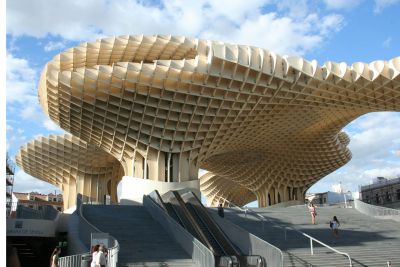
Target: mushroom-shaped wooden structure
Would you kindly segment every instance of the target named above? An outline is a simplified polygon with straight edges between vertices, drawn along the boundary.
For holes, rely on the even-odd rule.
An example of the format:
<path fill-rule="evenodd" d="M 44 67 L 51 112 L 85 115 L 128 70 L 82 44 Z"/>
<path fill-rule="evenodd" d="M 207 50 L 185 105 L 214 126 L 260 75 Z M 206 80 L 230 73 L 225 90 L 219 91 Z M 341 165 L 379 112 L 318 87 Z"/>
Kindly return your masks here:
<path fill-rule="evenodd" d="M 76 199 L 77 193 L 80 193 L 93 201 L 102 202 L 104 195 L 110 195 L 112 202 L 116 203 L 117 199 L 117 185 L 123 175 L 123 169 L 119 161 L 109 154 L 91 144 L 85 142 L 76 137 L 67 134 L 63 135 L 51 135 L 47 137 L 39 137 L 22 146 L 16 156 L 16 163 L 25 172 L 39 179 L 59 187 L 63 191 L 64 209 L 68 209 L 76 204 Z"/>
<path fill-rule="evenodd" d="M 200 186 L 215 204 L 220 197 L 244 203 L 258 198 L 260 207 L 284 201 L 303 198 L 306 190 L 314 183 L 350 160 L 351 154 L 347 148 L 348 138 L 341 130 L 346 124 L 365 113 L 377 111 L 400 111 L 400 58 L 369 63 L 355 63 L 350 66 L 343 63 L 327 62 L 323 66 L 297 57 L 282 57 L 266 49 L 207 40 L 165 35 L 145 36 L 141 35 L 112 37 L 83 43 L 60 54 L 47 64 L 42 74 L 39 87 L 40 103 L 50 118 L 67 131 L 87 142 L 94 144 L 120 160 L 127 176 L 167 183 L 197 181 L 199 167 L 209 171 Z"/>

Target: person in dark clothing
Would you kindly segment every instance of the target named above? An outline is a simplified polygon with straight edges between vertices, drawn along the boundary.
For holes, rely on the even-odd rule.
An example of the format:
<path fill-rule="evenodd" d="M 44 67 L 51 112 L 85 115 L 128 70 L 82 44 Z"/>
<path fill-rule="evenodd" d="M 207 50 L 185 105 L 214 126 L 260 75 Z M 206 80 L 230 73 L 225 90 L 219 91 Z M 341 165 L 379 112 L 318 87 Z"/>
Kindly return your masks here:
<path fill-rule="evenodd" d="M 330 222 L 330 227 L 332 231 L 333 236 L 337 238 L 339 238 L 339 234 L 338 229 L 340 225 L 340 223 L 336 216 L 333 216 L 333 220 L 331 221 Z"/>
<path fill-rule="evenodd" d="M 224 209 L 221 203 L 220 203 L 218 207 L 218 215 L 223 218 L 224 216 Z"/>

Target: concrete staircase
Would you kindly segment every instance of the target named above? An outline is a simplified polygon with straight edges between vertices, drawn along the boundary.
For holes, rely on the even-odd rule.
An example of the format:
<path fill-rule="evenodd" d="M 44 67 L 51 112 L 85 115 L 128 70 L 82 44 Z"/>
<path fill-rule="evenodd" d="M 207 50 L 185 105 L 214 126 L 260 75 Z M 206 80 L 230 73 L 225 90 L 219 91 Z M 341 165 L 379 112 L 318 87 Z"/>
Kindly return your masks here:
<path fill-rule="evenodd" d="M 391 267 L 400 266 L 400 223 L 389 220 L 381 220 L 369 217 L 360 213 L 356 210 L 334 207 L 317 207 L 317 225 L 312 225 L 307 207 L 303 206 L 271 209 L 253 209 L 263 215 L 268 217 L 273 221 L 282 225 L 291 226 L 314 237 L 340 251 L 350 254 L 354 266 L 388 266 L 386 262 L 391 261 Z M 310 255 L 310 240 L 294 231 L 287 231 L 287 239 L 284 238 L 284 233 L 282 229 L 269 223 L 263 223 L 258 219 L 251 215 L 244 216 L 243 212 L 233 209 L 225 209 L 225 218 L 283 250 L 284 254 L 284 266 L 350 266 L 347 257 L 338 254 L 314 242 L 314 255 Z M 329 222 L 335 214 L 338 218 L 341 224 L 339 231 L 340 238 L 334 238 L 329 227 Z"/>
<path fill-rule="evenodd" d="M 180 267 L 187 266 L 194 267 L 195 265 L 191 258 L 164 230 L 150 215 L 143 206 L 121 205 L 84 205 L 83 215 L 94 225 L 102 231 L 110 234 L 118 240 L 120 246 L 119 259 L 119 266 L 134 267 Z"/>

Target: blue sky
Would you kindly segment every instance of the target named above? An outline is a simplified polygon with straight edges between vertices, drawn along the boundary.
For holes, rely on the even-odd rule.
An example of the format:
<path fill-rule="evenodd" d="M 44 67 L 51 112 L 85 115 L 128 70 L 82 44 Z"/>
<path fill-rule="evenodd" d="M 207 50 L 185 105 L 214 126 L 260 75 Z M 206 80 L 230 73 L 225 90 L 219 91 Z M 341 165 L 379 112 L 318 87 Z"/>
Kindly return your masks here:
<path fill-rule="evenodd" d="M 153 1 L 93 0 L 80 1 L 36 0 L 7 0 L 6 17 L 6 149 L 13 158 L 21 145 L 38 136 L 64 132 L 46 117 L 42 111 L 37 100 L 37 84 L 39 75 L 45 63 L 58 53 L 83 41 L 92 41 L 100 37 L 127 34 L 175 34 L 257 46 L 269 49 L 283 55 L 298 55 L 310 60 L 316 59 L 321 66 L 328 60 L 351 64 L 358 61 L 369 62 L 376 60 L 389 60 L 400 55 L 400 0 L 281 0 L 256 0 L 252 1 L 232 0 L 204 0 L 196 1 L 174 0 Z M 310 189 L 314 192 L 332 190 L 332 186 L 341 182 L 346 189 L 356 191 L 359 184 L 368 184 L 375 176 L 395 177 L 400 176 L 400 112 L 367 114 L 348 125 L 344 130 L 351 138 L 350 148 L 354 158 L 345 166 L 321 180 Z M 45 193 L 54 191 L 55 187 L 31 177 L 17 168 L 14 190 L 20 192 L 35 190 Z"/>

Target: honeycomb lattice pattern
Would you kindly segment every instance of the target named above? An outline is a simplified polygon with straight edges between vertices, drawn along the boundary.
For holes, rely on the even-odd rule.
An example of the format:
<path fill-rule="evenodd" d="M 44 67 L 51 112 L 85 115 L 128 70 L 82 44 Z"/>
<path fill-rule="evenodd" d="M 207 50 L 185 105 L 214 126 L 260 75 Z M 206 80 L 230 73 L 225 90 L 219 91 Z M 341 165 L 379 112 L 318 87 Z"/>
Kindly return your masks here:
<path fill-rule="evenodd" d="M 95 144 L 119 159 L 123 164 L 133 158 L 136 150 L 145 155 L 151 149 L 167 153 L 187 154 L 189 165 L 211 171 L 201 182 L 201 188 L 214 204 L 221 197 L 245 203 L 257 198 L 260 205 L 264 206 L 291 199 L 301 199 L 308 188 L 314 183 L 350 160 L 351 155 L 346 147 L 349 141 L 347 136 L 340 132 L 345 125 L 361 115 L 375 111 L 400 111 L 400 58 L 369 63 L 355 63 L 350 66 L 343 63 L 327 62 L 322 66 L 297 57 L 282 57 L 264 49 L 248 46 L 173 36 L 124 36 L 83 43 L 60 54 L 47 64 L 42 74 L 39 87 L 40 103 L 51 118 L 64 129 L 86 141 Z"/>
<path fill-rule="evenodd" d="M 91 198 L 93 200 L 102 201 L 104 193 L 111 195 L 113 201 L 116 201 L 116 187 L 123 174 L 121 164 L 114 157 L 100 149 L 79 139 L 79 138 L 66 134 L 61 136 L 55 135 L 51 135 L 48 137 L 40 137 L 29 142 L 21 147 L 16 156 L 16 162 L 20 168 L 30 175 L 57 186 L 63 191 L 64 203 L 66 209 L 74 205 L 76 200 L 76 194 L 80 193 Z"/>

